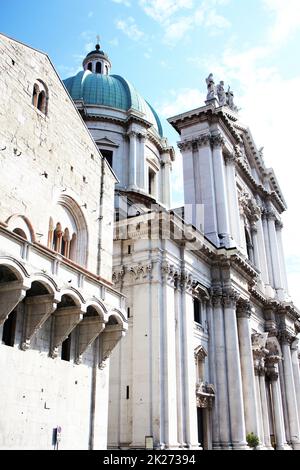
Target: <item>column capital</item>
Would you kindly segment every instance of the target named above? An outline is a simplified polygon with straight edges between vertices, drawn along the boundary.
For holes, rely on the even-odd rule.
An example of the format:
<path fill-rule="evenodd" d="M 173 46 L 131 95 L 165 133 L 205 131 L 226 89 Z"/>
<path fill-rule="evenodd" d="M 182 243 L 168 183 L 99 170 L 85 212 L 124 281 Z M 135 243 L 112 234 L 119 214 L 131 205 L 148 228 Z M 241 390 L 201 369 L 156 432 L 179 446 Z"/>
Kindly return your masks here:
<path fill-rule="evenodd" d="M 136 138 L 139 134 L 139 133 L 133 130 L 131 130 L 127 132 L 127 136 L 130 138 Z"/>
<path fill-rule="evenodd" d="M 251 302 L 247 300 L 239 299 L 237 305 L 237 317 L 240 318 L 245 318 L 250 319 L 252 311 L 251 310 Z"/>
<path fill-rule="evenodd" d="M 181 152 L 182 151 L 187 151 L 187 150 L 191 151 L 193 149 L 193 145 L 192 141 L 181 141 L 183 142 L 178 142 L 177 145 Z"/>
<path fill-rule="evenodd" d="M 236 304 L 239 297 L 239 296 L 236 291 L 232 290 L 234 289 L 228 288 L 230 289 L 224 289 L 223 294 L 223 299 L 224 307 L 227 308 L 236 308 Z"/>
<path fill-rule="evenodd" d="M 223 298 L 222 295 L 222 290 L 221 288 L 219 289 L 215 289 L 212 291 L 211 300 L 213 306 L 216 307 L 221 307 L 222 305 Z"/>
<path fill-rule="evenodd" d="M 294 351 L 298 351 L 299 347 L 298 349 L 299 342 L 299 338 L 294 338 L 291 346 L 291 350 Z"/>
<path fill-rule="evenodd" d="M 280 330 L 279 333 L 279 338 L 282 344 L 286 344 L 291 345 L 295 338 L 291 333 L 286 330 Z"/>
<path fill-rule="evenodd" d="M 222 148 L 224 146 L 225 142 L 225 140 L 221 133 L 213 135 L 212 135 L 210 140 L 212 148 Z"/>
<path fill-rule="evenodd" d="M 276 219 L 275 224 L 276 230 L 278 230 L 278 231 L 282 230 L 284 226 L 282 222 L 283 221 L 281 221 L 278 219 Z"/>

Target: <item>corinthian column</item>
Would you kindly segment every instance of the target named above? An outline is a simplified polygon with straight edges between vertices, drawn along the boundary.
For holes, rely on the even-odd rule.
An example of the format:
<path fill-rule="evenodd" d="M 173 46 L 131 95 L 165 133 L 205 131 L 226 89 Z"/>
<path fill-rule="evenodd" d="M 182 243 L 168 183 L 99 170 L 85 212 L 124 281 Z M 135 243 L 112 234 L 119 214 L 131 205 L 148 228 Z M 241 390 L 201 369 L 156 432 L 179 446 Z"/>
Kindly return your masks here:
<path fill-rule="evenodd" d="M 280 358 L 281 357 L 272 355 L 267 357 L 266 361 L 267 365 L 267 369 L 268 377 L 270 381 L 271 385 L 272 400 L 274 417 L 275 432 L 276 442 L 276 450 L 286 450 L 288 447 L 286 442 L 286 438 L 284 424 L 284 419 L 282 409 L 281 397 L 279 379 L 278 381 L 279 376 L 278 365 Z"/>
<path fill-rule="evenodd" d="M 259 249 L 258 236 L 258 231 L 257 226 L 255 221 L 253 221 L 251 225 L 251 233 L 253 246 L 254 262 L 255 265 L 257 269 L 261 272 L 261 266 Z"/>
<path fill-rule="evenodd" d="M 137 151 L 137 136 L 136 132 L 132 131 L 128 133 L 129 139 L 129 189 L 136 189 L 137 185 L 136 186 L 137 168 L 136 161 L 137 157 L 136 153 Z"/>
<path fill-rule="evenodd" d="M 169 153 L 163 153 L 161 157 L 162 163 L 162 176 L 161 181 L 162 189 L 161 187 L 162 203 L 168 208 L 169 208 L 171 203 L 170 199 L 171 195 L 170 185 L 171 167 L 171 159 Z"/>
<path fill-rule="evenodd" d="M 287 331 L 283 331 L 281 335 L 283 358 L 284 380 L 286 393 L 289 424 L 290 428 L 291 438 L 292 445 L 295 450 L 300 450 L 300 434 L 299 425 L 298 410 L 295 387 L 291 354 L 290 346 L 292 339 L 290 335 Z"/>
<path fill-rule="evenodd" d="M 231 234 L 236 243 L 237 246 L 240 246 L 241 240 L 240 231 L 241 233 L 240 222 L 240 212 L 238 198 L 236 181 L 235 170 L 235 162 L 236 158 L 234 154 L 225 157 L 226 163 L 227 185 L 227 192 L 229 211 L 230 222 L 231 230 Z"/>
<path fill-rule="evenodd" d="M 246 433 L 250 433 L 252 432 L 258 436 L 259 430 L 257 403 L 255 385 L 254 366 L 252 352 L 251 329 L 250 325 L 251 309 L 251 304 L 248 302 L 240 302 L 237 308 L 238 326 L 239 346 L 240 350 L 241 370 L 242 376 L 243 394 L 245 414 Z"/>
<path fill-rule="evenodd" d="M 224 142 L 223 138 L 220 134 L 213 136 L 211 140 L 213 148 L 213 165 L 215 185 L 216 204 L 216 208 L 218 231 L 219 236 L 221 245 L 229 247 L 230 246 L 229 233 L 230 235 L 229 221 L 229 217 L 227 195 L 225 173 L 225 168 L 223 155 L 222 148 Z"/>
<path fill-rule="evenodd" d="M 214 294 L 212 301 L 213 303 L 214 331 L 215 356 L 216 378 L 216 394 L 217 400 L 216 405 L 218 414 L 219 432 L 215 434 L 219 437 L 220 443 L 215 443 L 216 448 L 220 446 L 224 449 L 230 449 L 230 429 L 228 407 L 228 388 L 226 372 L 226 358 L 225 347 L 224 324 L 224 319 L 222 303 L 222 296 L 219 292 Z"/>
<path fill-rule="evenodd" d="M 294 380 L 296 396 L 297 399 L 298 417 L 300 420 L 300 380 L 299 359 L 299 351 L 298 346 L 299 340 L 298 338 L 293 341 L 293 342 L 291 346 L 291 355 L 293 371 Z"/>
<path fill-rule="evenodd" d="M 281 274 L 280 263 L 278 248 L 276 231 L 275 224 L 276 217 L 274 212 L 270 209 L 267 214 L 268 224 L 268 229 L 270 244 L 271 259 L 273 271 L 274 286 L 277 291 L 281 291 L 283 287 L 282 282 Z"/>
<path fill-rule="evenodd" d="M 285 290 L 287 294 L 288 292 L 288 284 L 286 270 L 284 252 L 282 238 L 282 233 L 283 225 L 278 219 L 275 223 L 277 239 L 277 243 L 279 255 L 280 266 L 283 285 L 283 286 Z"/>
<path fill-rule="evenodd" d="M 228 381 L 230 389 L 229 398 L 229 405 L 232 443 L 234 451 L 235 450 L 247 449 L 245 422 L 244 413 L 243 393 L 241 369 L 239 344 L 237 327 L 236 308 L 236 297 L 234 292 L 230 290 L 224 295 L 224 312 L 225 334 L 225 338 L 227 361 L 227 369 Z"/>

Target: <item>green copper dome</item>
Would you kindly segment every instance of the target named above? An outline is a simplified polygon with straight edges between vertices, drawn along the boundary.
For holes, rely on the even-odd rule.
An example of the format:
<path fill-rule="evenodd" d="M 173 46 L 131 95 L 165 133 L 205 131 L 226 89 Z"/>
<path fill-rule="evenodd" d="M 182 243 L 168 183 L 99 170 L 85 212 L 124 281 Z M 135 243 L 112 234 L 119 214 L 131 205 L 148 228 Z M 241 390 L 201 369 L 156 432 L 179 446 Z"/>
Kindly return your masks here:
<path fill-rule="evenodd" d="M 144 114 L 143 118 L 152 124 L 161 137 L 163 136 L 162 126 L 157 114 L 153 109 L 142 97 L 132 85 L 125 79 L 117 75 L 106 75 L 98 73 L 93 73 L 89 70 L 78 72 L 78 74 L 63 81 L 70 95 L 74 101 L 81 100 L 88 105 L 100 105 L 127 111 L 132 108 Z"/>

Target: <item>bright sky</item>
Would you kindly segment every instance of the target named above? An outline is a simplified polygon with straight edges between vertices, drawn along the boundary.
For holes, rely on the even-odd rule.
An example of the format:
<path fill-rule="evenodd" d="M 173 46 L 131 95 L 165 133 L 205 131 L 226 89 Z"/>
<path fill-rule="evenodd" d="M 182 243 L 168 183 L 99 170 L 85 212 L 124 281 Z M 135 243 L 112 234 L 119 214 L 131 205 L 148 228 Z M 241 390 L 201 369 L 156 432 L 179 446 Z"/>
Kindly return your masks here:
<path fill-rule="evenodd" d="M 175 147 L 178 137 L 163 118 L 203 105 L 206 90 L 205 79 L 211 71 L 217 81 L 222 80 L 234 90 L 236 103 L 241 109 L 242 120 L 249 125 L 258 147 L 264 146 L 265 164 L 274 168 L 289 208 L 283 219 L 285 224 L 284 239 L 290 289 L 293 298 L 300 308 L 300 234 L 298 189 L 300 185 L 299 170 L 300 152 L 299 148 L 300 70 L 299 50 L 300 40 L 300 0 L 56 0 L 38 2 L 31 0 L 0 0 L 0 30 L 4 33 L 48 53 L 62 78 L 66 78 L 80 69 L 83 57 L 94 47 L 97 34 L 101 36 L 101 46 L 110 56 L 113 66 L 112 73 L 120 74 L 132 82 L 139 91 L 156 109 L 162 118 L 165 134 Z M 181 159 L 179 155 L 173 173 L 173 202 L 176 206 L 182 199 Z"/>

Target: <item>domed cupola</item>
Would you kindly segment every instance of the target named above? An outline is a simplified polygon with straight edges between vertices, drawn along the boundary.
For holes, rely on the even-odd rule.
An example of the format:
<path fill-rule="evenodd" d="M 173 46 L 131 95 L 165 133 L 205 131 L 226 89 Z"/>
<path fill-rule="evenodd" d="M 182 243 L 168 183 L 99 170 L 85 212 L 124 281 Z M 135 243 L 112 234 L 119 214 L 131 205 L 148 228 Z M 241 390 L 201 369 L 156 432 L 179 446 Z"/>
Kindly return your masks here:
<path fill-rule="evenodd" d="M 96 45 L 94 50 L 87 54 L 87 55 L 83 62 L 83 67 L 85 71 L 88 70 L 96 74 L 109 75 L 111 68 L 111 63 L 108 56 L 101 50 L 99 42 Z"/>

